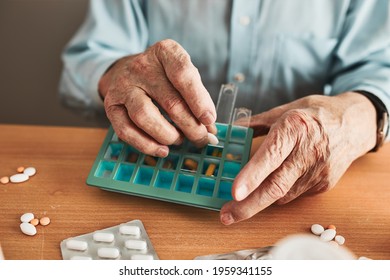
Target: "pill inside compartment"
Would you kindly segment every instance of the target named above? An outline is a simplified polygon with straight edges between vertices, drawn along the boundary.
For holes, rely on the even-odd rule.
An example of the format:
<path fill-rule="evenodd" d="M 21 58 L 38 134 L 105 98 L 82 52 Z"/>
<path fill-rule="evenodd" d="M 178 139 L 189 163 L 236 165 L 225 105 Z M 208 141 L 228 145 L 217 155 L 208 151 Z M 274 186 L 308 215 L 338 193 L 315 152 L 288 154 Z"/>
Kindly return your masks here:
<path fill-rule="evenodd" d="M 203 160 L 202 172 L 200 172 L 204 175 L 211 177 L 217 177 L 219 171 L 220 163 L 220 159 L 206 158 Z"/>
<path fill-rule="evenodd" d="M 182 161 L 181 169 L 182 171 L 186 171 L 196 173 L 198 169 L 200 160 L 200 158 L 196 157 L 189 157 L 187 156 L 183 158 L 183 163 Z"/>
<path fill-rule="evenodd" d="M 128 146 L 126 147 L 125 160 L 126 162 L 133 163 L 135 164 L 139 158 L 140 156 L 140 155 L 139 151 L 134 148 L 130 146 Z"/>
<path fill-rule="evenodd" d="M 236 161 L 241 161 L 244 153 L 244 149 L 245 149 L 244 145 L 240 144 L 233 143 L 229 143 L 226 148 L 227 149 L 226 154 L 226 156 L 225 156 L 227 160 Z"/>
<path fill-rule="evenodd" d="M 206 149 L 206 155 L 209 156 L 221 158 L 223 153 L 223 150 L 224 142 L 221 142 L 217 145 L 219 146 L 208 145 Z"/>
<path fill-rule="evenodd" d="M 179 161 L 179 155 L 178 155 L 174 153 L 170 153 L 167 157 L 161 159 L 162 163 L 161 164 L 161 168 L 165 169 L 174 170 L 176 169 Z"/>

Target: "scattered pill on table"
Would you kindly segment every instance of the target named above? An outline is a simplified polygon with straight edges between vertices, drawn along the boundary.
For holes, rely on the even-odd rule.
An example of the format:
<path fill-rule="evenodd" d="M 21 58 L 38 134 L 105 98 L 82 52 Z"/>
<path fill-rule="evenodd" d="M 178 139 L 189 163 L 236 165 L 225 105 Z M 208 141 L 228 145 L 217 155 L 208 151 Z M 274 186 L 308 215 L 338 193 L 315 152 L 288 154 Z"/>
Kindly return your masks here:
<path fill-rule="evenodd" d="M 33 167 L 26 167 L 28 168 L 24 169 L 23 173 L 30 177 L 35 175 L 36 173 L 36 169 Z"/>
<path fill-rule="evenodd" d="M 328 224 L 327 229 L 332 229 L 336 230 L 336 226 L 332 224 L 330 225 L 329 226 Z"/>
<path fill-rule="evenodd" d="M 17 168 L 16 171 L 20 173 L 23 173 L 25 169 L 23 166 L 21 166 Z"/>
<path fill-rule="evenodd" d="M 321 232 L 320 239 L 323 241 L 329 241 L 333 240 L 333 239 L 336 235 L 336 231 L 333 229 L 326 229 L 322 234 Z"/>
<path fill-rule="evenodd" d="M 131 260 L 154 260 L 153 256 L 149 254 L 135 254 L 131 256 Z"/>
<path fill-rule="evenodd" d="M 51 221 L 49 217 L 42 217 L 39 222 L 40 222 L 40 224 L 44 226 L 49 225 Z"/>
<path fill-rule="evenodd" d="M 32 220 L 34 219 L 34 214 L 32 213 L 24 213 L 20 218 L 21 222 L 25 222 L 28 223 Z"/>
<path fill-rule="evenodd" d="M 32 236 L 36 234 L 37 232 L 36 227 L 33 225 L 27 222 L 23 222 L 20 224 L 20 228 L 23 233 L 27 235 Z"/>
<path fill-rule="evenodd" d="M 5 176 L 0 179 L 0 183 L 4 184 L 8 184 L 10 180 L 9 177 Z"/>
<path fill-rule="evenodd" d="M 217 145 L 219 142 L 218 138 L 213 134 L 212 133 L 208 133 L 208 139 L 209 143 L 213 145 Z"/>
<path fill-rule="evenodd" d="M 345 243 L 345 239 L 344 237 L 340 235 L 336 235 L 334 239 L 335 239 L 335 243 L 336 241 L 339 245 L 343 245 Z"/>
<path fill-rule="evenodd" d="M 27 181 L 29 178 L 29 176 L 23 173 L 19 173 L 19 174 L 12 175 L 10 178 L 10 181 L 13 183 L 21 183 Z"/>
<path fill-rule="evenodd" d="M 313 224 L 311 227 L 311 232 L 316 235 L 321 235 L 324 231 L 324 227 L 319 224 Z"/>
<path fill-rule="evenodd" d="M 30 223 L 31 224 L 35 226 L 37 226 L 39 223 L 39 219 L 35 218 L 31 220 Z"/>

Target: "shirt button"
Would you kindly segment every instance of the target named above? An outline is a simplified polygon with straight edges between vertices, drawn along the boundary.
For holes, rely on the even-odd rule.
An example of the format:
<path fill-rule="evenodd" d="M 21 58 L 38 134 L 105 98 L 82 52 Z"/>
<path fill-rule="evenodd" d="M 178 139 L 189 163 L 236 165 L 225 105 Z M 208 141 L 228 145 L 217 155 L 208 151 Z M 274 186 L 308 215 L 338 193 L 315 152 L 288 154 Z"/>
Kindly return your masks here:
<path fill-rule="evenodd" d="M 241 25 L 246 26 L 250 24 L 251 20 L 249 16 L 243 16 L 239 18 L 239 21 Z"/>
<path fill-rule="evenodd" d="M 234 80 L 237 82 L 241 83 L 245 81 L 245 75 L 242 73 L 238 73 L 234 75 Z"/>

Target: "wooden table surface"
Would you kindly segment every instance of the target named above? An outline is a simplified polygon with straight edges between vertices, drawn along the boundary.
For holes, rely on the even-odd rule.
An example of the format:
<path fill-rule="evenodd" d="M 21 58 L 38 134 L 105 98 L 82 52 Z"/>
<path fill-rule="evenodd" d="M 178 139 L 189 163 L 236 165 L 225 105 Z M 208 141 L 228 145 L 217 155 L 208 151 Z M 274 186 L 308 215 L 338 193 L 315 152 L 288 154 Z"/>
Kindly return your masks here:
<path fill-rule="evenodd" d="M 38 173 L 25 183 L 0 185 L 0 242 L 6 259 L 61 259 L 60 242 L 64 239 L 138 219 L 142 221 L 146 229 L 160 259 L 164 260 L 177 259 L 191 259 L 200 256 L 268 246 L 289 235 L 300 233 L 310 233 L 310 226 L 314 223 L 325 225 L 333 224 L 337 226 L 337 231 L 347 239 L 345 245 L 358 257 L 363 256 L 374 259 L 390 259 L 390 143 L 377 153 L 370 153 L 354 162 L 333 190 L 326 193 L 310 197 L 302 197 L 286 205 L 280 206 L 272 205 L 249 220 L 229 226 L 222 225 L 219 220 L 219 212 L 111 192 L 86 185 L 86 179 L 107 131 L 107 129 L 13 125 L 0 125 L 0 177 L 14 174 L 18 166 L 34 166 Z M 37 226 L 38 233 L 34 236 L 24 235 L 20 230 L 20 216 L 26 212 L 33 212 L 37 217 L 48 216 L 53 220 L 47 227 Z"/>

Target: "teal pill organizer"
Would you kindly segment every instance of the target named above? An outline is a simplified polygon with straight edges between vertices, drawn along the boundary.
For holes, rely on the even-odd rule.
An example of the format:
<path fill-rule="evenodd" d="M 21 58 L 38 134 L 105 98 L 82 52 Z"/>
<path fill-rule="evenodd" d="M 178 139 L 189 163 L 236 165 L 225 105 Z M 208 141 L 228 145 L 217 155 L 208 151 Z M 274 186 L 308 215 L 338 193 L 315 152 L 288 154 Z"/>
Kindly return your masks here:
<path fill-rule="evenodd" d="M 194 147 L 187 139 L 181 146 L 170 146 L 170 154 L 165 158 L 155 158 L 141 153 L 134 148 L 119 139 L 112 128 L 110 127 L 87 179 L 87 184 L 107 190 L 188 205 L 215 210 L 219 210 L 227 201 L 232 200 L 231 189 L 234 178 L 248 161 L 249 157 L 253 134 L 252 128 L 217 123 L 219 145 L 208 145 L 202 148 Z"/>
<path fill-rule="evenodd" d="M 170 146 L 169 155 L 165 158 L 156 158 L 141 153 L 118 138 L 112 127 L 110 127 L 87 179 L 87 184 L 107 190 L 156 199 L 214 210 L 219 210 L 228 201 L 232 200 L 231 189 L 235 177 L 248 161 L 252 142 L 253 130 L 248 128 L 251 111 L 245 108 L 234 108 L 238 88 L 233 84 L 226 84 L 221 86 L 217 106 L 217 137 L 219 141 L 218 145 L 208 145 L 202 148 L 195 147 L 186 139 L 181 146 Z M 236 120 L 246 121 L 245 126 L 230 125 Z"/>

